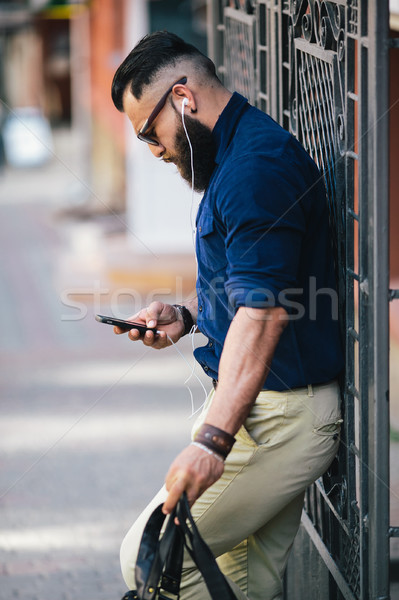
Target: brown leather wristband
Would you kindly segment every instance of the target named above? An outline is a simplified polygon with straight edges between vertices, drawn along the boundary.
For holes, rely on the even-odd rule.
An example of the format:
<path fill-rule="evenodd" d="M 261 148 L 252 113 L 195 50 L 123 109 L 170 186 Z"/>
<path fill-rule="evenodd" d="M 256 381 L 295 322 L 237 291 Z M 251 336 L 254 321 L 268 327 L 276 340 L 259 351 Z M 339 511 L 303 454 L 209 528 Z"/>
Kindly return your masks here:
<path fill-rule="evenodd" d="M 194 439 L 194 441 L 204 445 L 211 450 L 219 454 L 225 459 L 230 452 L 235 442 L 235 437 L 221 429 L 215 427 L 208 423 L 204 423 L 199 430 Z"/>

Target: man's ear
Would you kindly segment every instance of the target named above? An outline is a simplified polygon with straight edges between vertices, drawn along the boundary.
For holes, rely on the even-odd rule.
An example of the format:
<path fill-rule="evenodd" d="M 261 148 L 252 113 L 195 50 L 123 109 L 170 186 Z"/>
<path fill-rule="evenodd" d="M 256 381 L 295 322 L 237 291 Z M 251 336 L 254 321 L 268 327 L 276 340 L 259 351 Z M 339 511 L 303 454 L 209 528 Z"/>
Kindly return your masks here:
<path fill-rule="evenodd" d="M 182 106 L 182 102 L 190 109 L 191 113 L 197 112 L 197 107 L 195 101 L 194 96 L 190 89 L 186 85 L 178 84 L 173 87 L 172 93 L 172 98 L 175 106 L 177 110 L 181 111 Z"/>

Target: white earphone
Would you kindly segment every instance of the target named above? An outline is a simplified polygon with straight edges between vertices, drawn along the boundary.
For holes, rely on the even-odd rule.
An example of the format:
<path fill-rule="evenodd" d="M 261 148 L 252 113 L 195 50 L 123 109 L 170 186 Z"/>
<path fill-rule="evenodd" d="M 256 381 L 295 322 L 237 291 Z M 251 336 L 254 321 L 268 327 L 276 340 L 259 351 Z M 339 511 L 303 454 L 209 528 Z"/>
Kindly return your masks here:
<path fill-rule="evenodd" d="M 189 103 L 188 98 L 185 97 L 182 101 L 181 108 L 181 118 L 184 126 L 184 121 L 185 113 L 184 115 L 185 107 L 188 103 Z"/>

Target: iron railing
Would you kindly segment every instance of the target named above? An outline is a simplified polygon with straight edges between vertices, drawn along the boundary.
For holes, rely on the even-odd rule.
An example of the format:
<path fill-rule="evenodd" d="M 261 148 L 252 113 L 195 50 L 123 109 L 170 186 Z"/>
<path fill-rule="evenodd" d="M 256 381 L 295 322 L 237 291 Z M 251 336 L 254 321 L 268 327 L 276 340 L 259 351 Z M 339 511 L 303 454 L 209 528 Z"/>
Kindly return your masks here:
<path fill-rule="evenodd" d="M 296 136 L 316 162 L 325 177 L 335 251 L 341 322 L 346 358 L 345 376 L 342 382 L 342 396 L 345 425 L 339 454 L 328 473 L 307 491 L 299 543 L 290 560 L 286 580 L 286 597 L 297 600 L 313 598 L 359 600 L 389 598 L 389 538 L 398 534 L 399 528 L 389 526 L 389 338 L 388 315 L 389 301 L 399 296 L 398 291 L 389 290 L 388 233 L 388 85 L 389 11 L 388 0 L 229 0 L 208 0 L 209 48 L 220 77 L 228 88 L 237 90 Z"/>

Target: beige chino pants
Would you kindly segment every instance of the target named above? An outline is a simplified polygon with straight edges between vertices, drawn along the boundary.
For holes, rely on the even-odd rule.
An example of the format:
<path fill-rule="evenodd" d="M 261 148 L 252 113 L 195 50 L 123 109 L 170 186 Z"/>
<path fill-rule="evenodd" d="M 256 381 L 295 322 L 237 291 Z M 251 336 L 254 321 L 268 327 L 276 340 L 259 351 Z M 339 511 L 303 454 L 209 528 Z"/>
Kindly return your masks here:
<path fill-rule="evenodd" d="M 260 600 L 278 600 L 282 598 L 282 580 L 290 549 L 298 529 L 306 487 L 323 474 L 330 464 L 338 449 L 340 425 L 340 398 L 338 384 L 333 383 L 281 392 L 261 391 L 244 425 L 236 435 L 236 443 L 227 459 L 223 476 L 197 500 L 192 509 L 199 531 L 218 559 L 218 563 L 239 599 Z M 134 567 L 143 529 L 151 513 L 166 497 L 166 491 L 163 487 L 136 521 L 125 537 L 121 549 L 122 574 L 130 590 L 135 588 Z M 209 600 L 210 597 L 202 578 L 189 556 L 184 557 L 181 593 L 181 600 Z M 193 427 L 193 436 L 204 420 L 214 395 L 212 390 L 202 412 Z"/>

